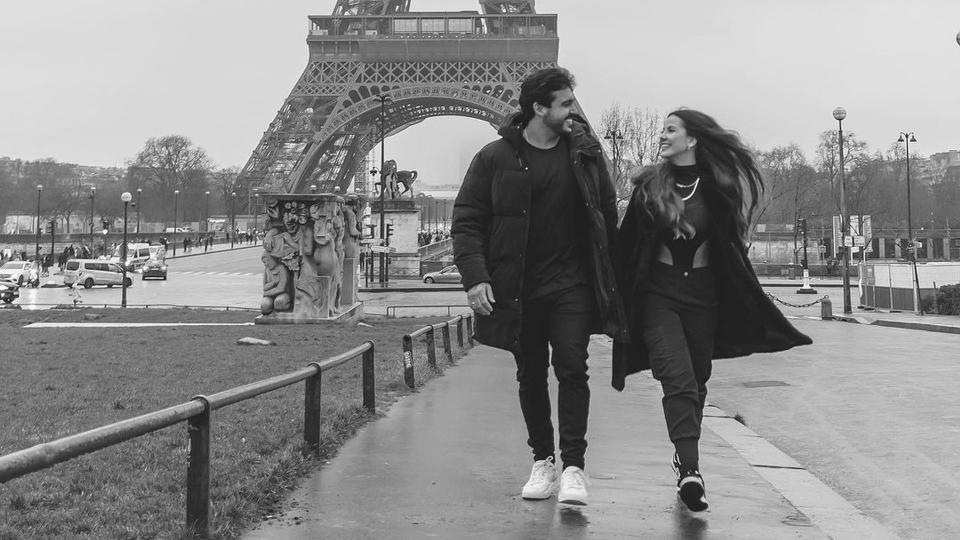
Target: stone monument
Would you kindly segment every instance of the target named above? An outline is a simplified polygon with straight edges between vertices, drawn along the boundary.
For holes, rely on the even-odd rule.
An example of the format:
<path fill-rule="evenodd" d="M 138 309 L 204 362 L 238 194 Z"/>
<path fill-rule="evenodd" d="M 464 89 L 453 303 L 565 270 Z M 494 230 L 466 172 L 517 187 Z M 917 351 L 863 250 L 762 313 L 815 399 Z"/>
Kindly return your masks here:
<path fill-rule="evenodd" d="M 356 293 L 356 254 L 359 238 L 353 229 L 357 228 L 357 217 L 362 201 L 358 198 L 350 201 L 336 194 L 268 194 L 262 195 L 266 202 L 267 231 L 264 236 L 261 259 L 264 264 L 263 296 L 261 300 L 261 315 L 254 320 L 258 324 L 295 324 L 355 321 L 363 312 Z M 343 271 L 348 268 L 349 276 Z"/>

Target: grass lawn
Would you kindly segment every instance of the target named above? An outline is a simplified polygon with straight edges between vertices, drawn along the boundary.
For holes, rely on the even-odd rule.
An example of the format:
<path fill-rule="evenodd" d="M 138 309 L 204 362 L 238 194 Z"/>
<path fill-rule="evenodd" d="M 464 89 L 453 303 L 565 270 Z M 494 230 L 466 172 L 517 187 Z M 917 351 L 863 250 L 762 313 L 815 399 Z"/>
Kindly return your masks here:
<path fill-rule="evenodd" d="M 367 326 L 287 325 L 182 327 L 24 329 L 31 321 L 82 322 L 86 313 L 102 314 L 98 322 L 250 322 L 255 314 L 247 312 L 150 309 L 108 310 L 88 309 L 73 311 L 36 311 L 0 310 L 0 455 L 187 401 L 194 395 L 213 393 L 288 372 L 372 340 L 376 347 L 376 395 L 379 414 L 409 391 L 402 381 L 401 335 L 448 317 L 417 319 L 366 319 Z M 27 538 L 175 538 L 185 537 L 185 487 L 188 451 L 186 422 L 0 484 L 0 540 Z M 319 465 L 317 459 L 302 457 L 303 382 L 213 412 L 211 435 L 211 538 L 234 538 L 263 516 L 276 512 L 285 492 L 301 477 Z M 323 419 L 320 463 L 331 455 L 361 424 L 372 419 L 363 408 L 359 358 L 324 374 L 322 386 Z M 435 375 L 426 365 L 424 345 L 417 343 L 415 365 L 420 382 Z M 236 340 L 248 336 L 274 341 L 277 346 L 242 346 Z M 450 331 L 456 353 L 455 332 Z"/>

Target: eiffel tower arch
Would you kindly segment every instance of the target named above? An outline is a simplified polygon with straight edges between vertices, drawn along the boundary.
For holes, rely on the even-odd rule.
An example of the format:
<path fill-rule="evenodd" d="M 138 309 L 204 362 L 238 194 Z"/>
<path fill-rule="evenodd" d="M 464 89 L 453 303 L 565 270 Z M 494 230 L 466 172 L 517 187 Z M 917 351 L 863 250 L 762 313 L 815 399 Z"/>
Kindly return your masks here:
<path fill-rule="evenodd" d="M 536 14 L 533 0 L 480 0 L 480 11 L 440 12 L 410 12 L 410 0 L 339 0 L 331 16 L 309 16 L 308 64 L 238 176 L 238 191 L 255 187 L 265 191 L 290 193 L 307 192 L 315 185 L 318 192 L 346 192 L 352 182 L 356 191 L 367 191 L 366 155 L 380 142 L 382 105 L 384 139 L 429 118 L 439 116 L 464 116 L 496 125 L 518 109 L 519 85 L 526 76 L 542 68 L 556 65 L 559 46 L 556 14 Z M 390 101 L 381 105 L 380 96 L 389 96 Z"/>

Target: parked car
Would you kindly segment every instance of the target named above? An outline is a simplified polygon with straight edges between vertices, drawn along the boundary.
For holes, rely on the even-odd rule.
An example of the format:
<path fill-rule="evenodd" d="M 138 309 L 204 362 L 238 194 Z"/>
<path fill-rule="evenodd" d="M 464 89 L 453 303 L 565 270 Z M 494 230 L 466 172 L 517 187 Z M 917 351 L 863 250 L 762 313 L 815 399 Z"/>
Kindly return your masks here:
<path fill-rule="evenodd" d="M 19 290 L 20 286 L 14 281 L 0 281 L 0 300 L 5 303 L 9 304 L 20 295 Z"/>
<path fill-rule="evenodd" d="M 456 265 L 450 265 L 438 271 L 426 273 L 423 278 L 424 283 L 462 283 L 462 277 Z"/>
<path fill-rule="evenodd" d="M 167 266 L 164 261 L 151 258 L 142 266 L 142 280 L 146 280 L 149 278 L 159 278 L 163 280 L 167 280 Z"/>
<path fill-rule="evenodd" d="M 133 283 L 129 276 L 124 277 L 124 272 L 118 264 L 96 259 L 70 259 L 64 268 L 63 277 L 64 285 L 69 286 L 76 284 L 81 284 L 88 289 L 96 285 L 105 285 L 109 287 L 125 284 L 129 287 Z"/>
<path fill-rule="evenodd" d="M 16 282 L 19 286 L 23 286 L 24 282 L 28 279 L 33 265 L 30 261 L 7 261 L 0 269 L 0 281 L 11 281 Z"/>

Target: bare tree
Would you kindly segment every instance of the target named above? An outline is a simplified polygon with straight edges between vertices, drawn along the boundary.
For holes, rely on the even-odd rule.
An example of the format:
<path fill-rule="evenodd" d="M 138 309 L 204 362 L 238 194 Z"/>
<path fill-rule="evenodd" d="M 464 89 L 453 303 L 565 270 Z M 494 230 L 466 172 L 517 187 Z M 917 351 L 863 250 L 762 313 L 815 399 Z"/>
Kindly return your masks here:
<path fill-rule="evenodd" d="M 639 108 L 627 109 L 616 102 L 602 113 L 600 125 L 602 136 L 613 154 L 614 160 L 614 170 L 612 175 L 615 183 L 619 201 L 627 200 L 632 192 L 631 178 L 642 166 L 651 164 L 657 155 L 658 151 L 662 117 L 658 112 Z"/>
<path fill-rule="evenodd" d="M 203 149 L 194 145 L 187 137 L 176 135 L 169 135 L 158 138 L 149 138 L 130 166 L 133 170 L 132 174 L 153 188 L 153 194 L 160 203 L 156 208 L 160 215 L 165 216 L 172 211 L 174 204 L 174 190 L 180 190 L 181 195 L 179 200 L 185 204 L 184 209 L 191 209 L 195 212 L 203 206 L 202 194 L 205 188 L 204 182 L 213 164 Z"/>
<path fill-rule="evenodd" d="M 633 108 L 629 114 L 628 129 L 626 135 L 629 141 L 630 159 L 637 168 L 654 163 L 659 153 L 659 140 L 663 122 L 663 116 L 656 110 Z"/>
<path fill-rule="evenodd" d="M 839 172 L 842 167 L 845 172 L 853 165 L 870 161 L 867 144 L 857 138 L 854 132 L 850 131 L 844 134 L 843 145 L 843 164 L 840 163 L 839 154 L 839 137 L 836 131 L 829 130 L 821 133 L 820 140 L 816 152 L 816 167 L 821 176 L 831 187 L 832 198 L 834 202 L 834 210 L 838 212 L 840 208 L 839 189 Z"/>
<path fill-rule="evenodd" d="M 813 196 L 815 192 L 817 179 L 814 169 L 809 165 L 805 156 L 797 143 L 786 146 L 780 146 L 764 152 L 757 152 L 758 159 L 766 184 L 765 196 L 757 213 L 757 221 L 788 223 L 796 223 L 800 217 L 810 217 L 813 213 Z M 794 256 L 796 264 L 799 248 L 799 230 L 794 226 Z"/>
<path fill-rule="evenodd" d="M 211 175 L 210 182 L 213 192 L 220 201 L 225 213 L 229 213 L 229 209 L 231 193 L 235 192 L 237 179 L 239 175 L 239 169 L 236 167 L 230 167 L 214 171 Z"/>
<path fill-rule="evenodd" d="M 628 124 L 630 117 L 629 113 L 619 103 L 615 103 L 603 111 L 601 115 L 599 136 L 605 141 L 611 152 L 612 162 L 611 177 L 614 183 L 619 201 L 630 196 L 629 181 L 626 177 L 625 172 L 628 168 L 624 160 L 624 151 L 626 147 L 626 138 L 630 128 Z"/>

